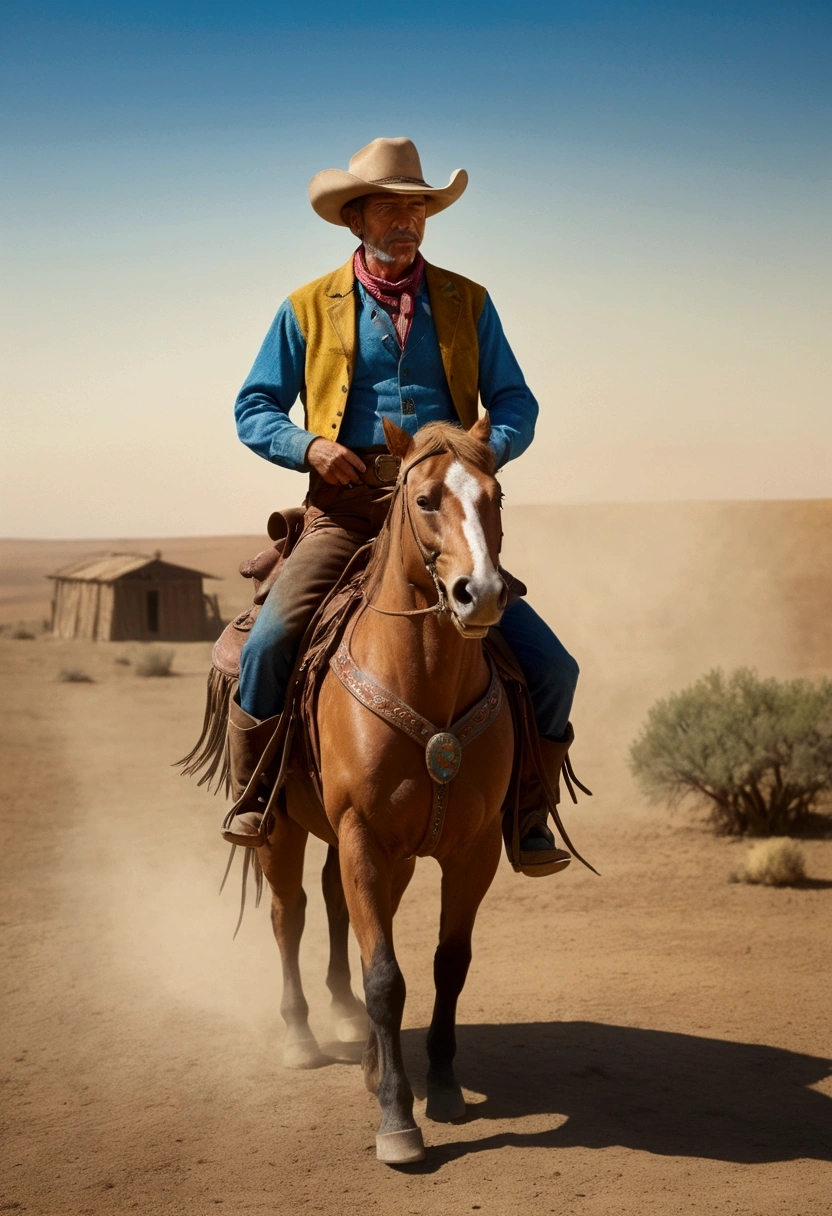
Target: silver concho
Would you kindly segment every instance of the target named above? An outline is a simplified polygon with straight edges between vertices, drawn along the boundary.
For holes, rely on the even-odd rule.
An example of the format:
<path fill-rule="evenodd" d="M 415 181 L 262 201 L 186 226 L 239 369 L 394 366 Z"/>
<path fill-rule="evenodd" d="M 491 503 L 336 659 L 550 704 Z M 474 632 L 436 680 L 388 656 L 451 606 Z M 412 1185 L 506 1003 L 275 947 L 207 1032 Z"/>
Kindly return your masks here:
<path fill-rule="evenodd" d="M 462 745 L 455 735 L 449 732 L 438 732 L 431 737 L 426 745 L 425 757 L 428 770 L 433 780 L 440 784 L 445 784 L 451 781 L 458 773 L 462 757 Z"/>

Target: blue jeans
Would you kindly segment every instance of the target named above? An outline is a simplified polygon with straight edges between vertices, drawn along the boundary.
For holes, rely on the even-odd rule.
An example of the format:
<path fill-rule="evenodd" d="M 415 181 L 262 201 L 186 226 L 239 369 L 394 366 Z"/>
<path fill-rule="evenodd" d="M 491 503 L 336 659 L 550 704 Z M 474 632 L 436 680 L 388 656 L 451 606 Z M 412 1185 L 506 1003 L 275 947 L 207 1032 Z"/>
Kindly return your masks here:
<path fill-rule="evenodd" d="M 561 741 L 565 738 L 580 667 L 547 624 L 524 599 L 509 606 L 503 615 L 499 628 L 515 655 L 528 684 L 539 734 L 553 741 Z"/>

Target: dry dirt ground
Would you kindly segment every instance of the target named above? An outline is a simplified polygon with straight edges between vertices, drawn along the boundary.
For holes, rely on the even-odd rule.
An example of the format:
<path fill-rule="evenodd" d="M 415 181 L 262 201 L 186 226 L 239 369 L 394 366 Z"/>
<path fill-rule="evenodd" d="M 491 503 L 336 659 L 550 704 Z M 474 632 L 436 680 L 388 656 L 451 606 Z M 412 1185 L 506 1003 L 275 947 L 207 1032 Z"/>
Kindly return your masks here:
<path fill-rule="evenodd" d="M 530 596 L 582 661 L 574 762 L 596 796 L 567 815 L 576 842 L 604 875 L 599 879 L 574 863 L 563 875 L 533 883 L 502 867 L 478 918 L 473 968 L 460 1005 L 459 1073 L 470 1103 L 465 1123 L 424 1125 L 427 1163 L 397 1172 L 374 1161 L 377 1106 L 363 1088 L 354 1050 L 332 1044 L 332 1064 L 308 1073 L 281 1069 L 278 960 L 265 909 L 250 910 L 235 943 L 237 885 L 216 896 L 226 854 L 217 832 L 221 806 L 169 765 L 190 746 L 199 724 L 209 645 L 178 645 L 173 678 L 143 680 L 117 659 L 135 660 L 141 646 L 0 638 L 3 792 L 0 910 L 3 970 L 0 1210 L 51 1216 L 137 1212 L 155 1215 L 224 1213 L 544 1216 L 721 1213 L 749 1216 L 821 1216 L 832 1211 L 832 1104 L 829 943 L 832 902 L 832 839 L 804 841 L 811 882 L 799 889 L 773 890 L 728 882 L 747 846 L 709 835 L 692 816 L 645 805 L 629 778 L 625 752 L 651 701 L 715 665 L 753 664 L 768 675 L 832 673 L 831 591 L 832 503 L 648 508 L 557 508 L 507 512 L 507 564 L 530 582 Z M 398 918 L 397 949 L 408 983 L 404 1039 L 409 1074 L 423 1113 L 424 1035 L 431 1008 L 431 957 L 437 931 L 438 869 L 422 860 Z M 108 543 L 2 542 L 7 620 L 40 620 L 49 610 L 45 572 Z M 227 613 L 245 601 L 246 585 L 231 578 L 234 565 L 263 545 L 256 537 L 130 543 L 226 576 L 218 586 Z M 323 848 L 311 842 L 304 969 L 316 1030 L 328 1044 L 323 905 L 317 880 Z M 93 683 L 59 683 L 63 667 L 82 668 Z"/>

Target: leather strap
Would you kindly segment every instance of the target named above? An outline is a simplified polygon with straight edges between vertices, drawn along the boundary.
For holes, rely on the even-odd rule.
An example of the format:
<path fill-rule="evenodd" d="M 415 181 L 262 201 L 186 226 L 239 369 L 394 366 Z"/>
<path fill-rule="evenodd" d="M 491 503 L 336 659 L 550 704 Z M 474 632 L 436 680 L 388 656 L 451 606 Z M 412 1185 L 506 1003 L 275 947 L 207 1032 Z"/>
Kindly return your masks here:
<path fill-rule="evenodd" d="M 503 706 L 503 685 L 491 656 L 486 654 L 492 676 L 487 692 L 474 706 L 454 722 L 447 732 L 443 732 L 396 695 L 362 671 L 354 661 L 350 648 L 351 637 L 362 613 L 358 612 L 331 661 L 330 667 L 344 686 L 364 707 L 400 730 L 424 749 L 436 735 L 450 734 L 463 748 L 491 725 Z M 427 766 L 433 783 L 431 816 L 425 837 L 416 852 L 421 857 L 433 852 L 441 836 L 448 804 L 450 779 L 438 780 L 432 768 Z"/>
<path fill-rule="evenodd" d="M 384 720 L 400 729 L 416 742 L 423 746 L 436 734 L 441 733 L 441 729 L 422 716 L 399 697 L 362 671 L 355 662 L 350 651 L 351 637 L 361 613 L 357 613 L 337 652 L 330 661 L 330 666 L 344 685 L 361 704 Z M 487 692 L 474 707 L 461 716 L 450 726 L 449 731 L 464 746 L 490 726 L 502 707 L 503 695 L 502 683 L 491 657 L 486 655 L 492 677 Z"/>
<path fill-rule="evenodd" d="M 578 860 L 594 873 L 598 873 L 594 866 L 587 862 L 575 848 L 568 835 L 561 819 L 558 809 L 558 799 L 549 781 L 540 749 L 539 738 L 536 728 L 529 723 L 526 697 L 521 697 L 522 726 L 525 745 L 529 747 L 534 765 L 553 820 L 564 841 L 567 848 Z M 591 792 L 577 780 L 571 767 L 563 763 L 562 772 L 573 802 L 578 802 L 570 781 L 570 776 L 583 792 L 591 796 Z M 519 849 L 519 798 L 515 808 L 515 831 L 518 836 L 517 846 Z M 519 859 L 519 853 L 515 853 L 515 859 Z"/>
<path fill-rule="evenodd" d="M 432 803 L 430 820 L 426 834 L 416 851 L 417 856 L 430 856 L 434 851 L 440 840 L 446 816 L 450 792 L 450 785 L 432 782 Z"/>

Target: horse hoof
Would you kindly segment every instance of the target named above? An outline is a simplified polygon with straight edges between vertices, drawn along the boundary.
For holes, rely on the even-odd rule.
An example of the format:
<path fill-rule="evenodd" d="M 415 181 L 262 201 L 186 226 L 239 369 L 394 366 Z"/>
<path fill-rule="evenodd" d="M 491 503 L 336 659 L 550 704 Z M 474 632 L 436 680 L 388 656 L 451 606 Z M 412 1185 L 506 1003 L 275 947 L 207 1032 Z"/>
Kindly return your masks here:
<path fill-rule="evenodd" d="M 312 1069 L 320 1067 L 328 1062 L 328 1058 L 321 1052 L 315 1039 L 309 1038 L 284 1043 L 283 1050 L 283 1066 L 290 1069 Z"/>
<path fill-rule="evenodd" d="M 364 1012 L 351 1017 L 344 1017 L 337 1020 L 336 1027 L 336 1035 L 339 1042 L 346 1043 L 358 1043 L 363 1042 L 367 1039 L 369 1027 L 369 1020 Z"/>
<path fill-rule="evenodd" d="M 390 1165 L 402 1165 L 411 1164 L 423 1161 L 426 1155 L 421 1130 L 417 1127 L 410 1129 L 377 1135 L 376 1139 L 377 1153 L 377 1160 Z"/>
<path fill-rule="evenodd" d="M 450 1122 L 462 1119 L 466 1116 L 467 1111 L 464 1097 L 460 1088 L 434 1088 L 429 1086 L 427 1096 L 426 1117 L 437 1122 Z"/>

